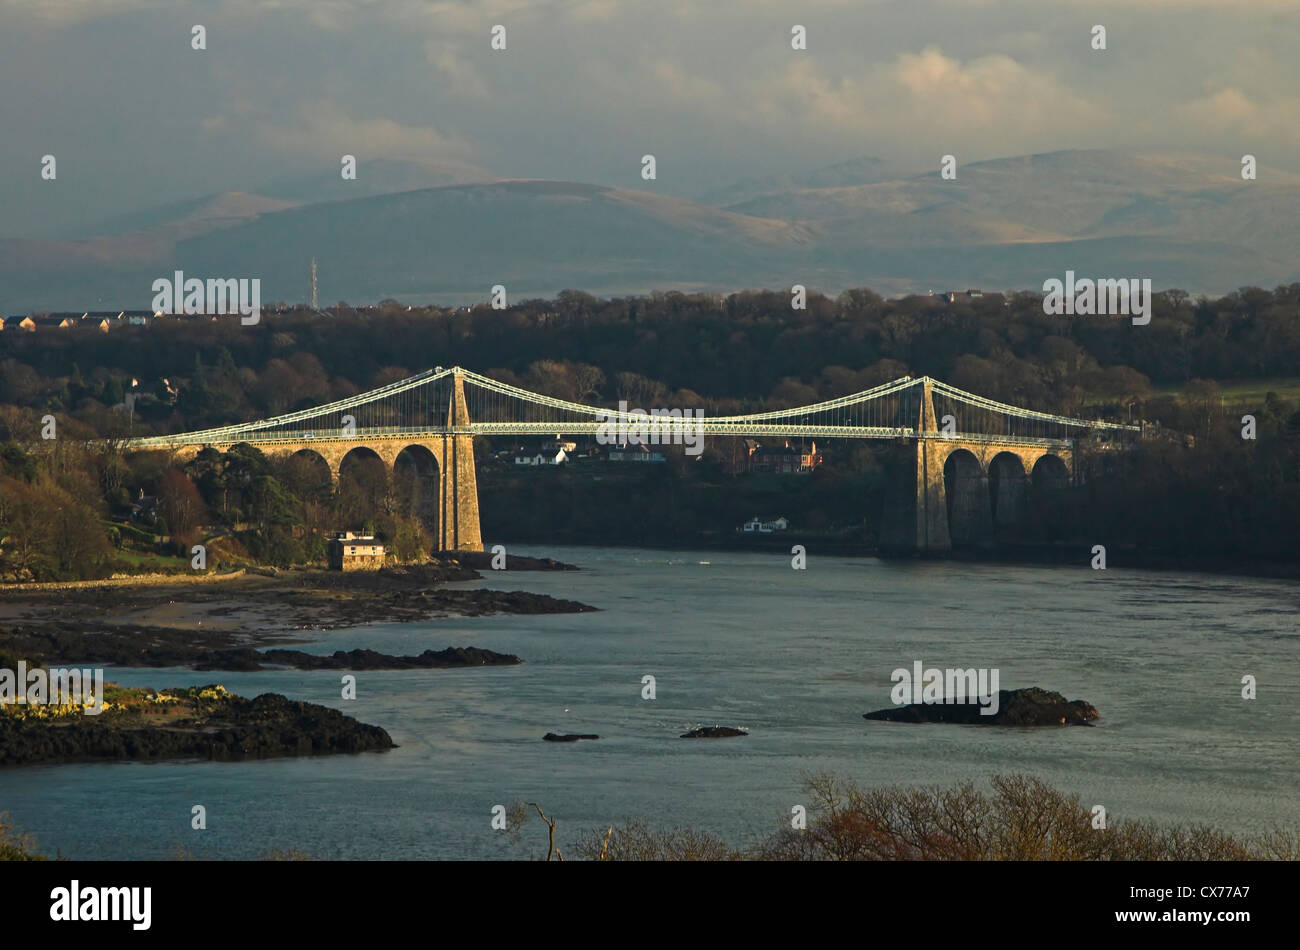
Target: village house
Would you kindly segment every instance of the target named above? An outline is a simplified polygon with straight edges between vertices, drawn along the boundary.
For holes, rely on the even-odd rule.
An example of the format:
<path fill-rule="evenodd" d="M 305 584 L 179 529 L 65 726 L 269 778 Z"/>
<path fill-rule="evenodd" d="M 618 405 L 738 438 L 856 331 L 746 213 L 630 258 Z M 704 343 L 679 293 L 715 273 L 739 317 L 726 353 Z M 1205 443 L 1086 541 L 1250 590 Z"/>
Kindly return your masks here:
<path fill-rule="evenodd" d="M 759 446 L 749 454 L 749 468 L 752 473 L 799 474 L 811 472 L 822 463 L 822 456 L 818 453 L 815 441 L 810 443 L 810 448 L 806 450 L 791 446 L 788 440 L 781 446 Z"/>
<path fill-rule="evenodd" d="M 746 533 L 756 533 L 767 534 L 779 531 L 786 531 L 790 527 L 787 518 L 779 517 L 773 521 L 763 522 L 755 515 L 750 521 L 741 526 L 741 530 Z"/>
<path fill-rule="evenodd" d="M 0 329 L 19 329 L 29 331 L 45 329 L 93 328 L 103 332 L 119 326 L 145 326 L 152 319 L 162 315 L 153 311 L 87 311 L 80 314 L 73 312 L 42 313 L 30 316 L 19 315 L 7 317 L 0 321 Z"/>
<path fill-rule="evenodd" d="M 514 464 L 519 465 L 535 466 L 540 465 L 558 465 L 564 463 L 574 456 L 577 448 L 577 443 L 557 436 L 556 440 L 545 443 L 536 449 L 531 451 L 522 446 L 518 447 L 514 454 Z"/>
<path fill-rule="evenodd" d="M 131 520 L 150 525 L 156 524 L 158 519 L 158 502 L 156 496 L 146 496 L 141 488 L 137 499 L 132 503 L 130 516 Z"/>
<path fill-rule="evenodd" d="M 346 531 L 337 534 L 327 542 L 328 569 L 341 571 L 377 569 L 383 566 L 385 558 L 385 546 L 373 536 L 365 536 Z"/>
<path fill-rule="evenodd" d="M 639 443 L 623 444 L 610 446 L 605 454 L 607 462 L 624 463 L 630 462 L 651 463 L 661 463 L 666 461 L 665 456 L 660 452 L 650 450 L 645 444 Z"/>
<path fill-rule="evenodd" d="M 524 453 L 521 448 L 520 453 L 516 453 L 514 461 L 515 465 L 533 466 L 558 465 L 567 461 L 569 456 L 563 449 L 545 450 L 540 449 L 530 454 Z"/>
<path fill-rule="evenodd" d="M 986 298 L 994 303 L 1001 302 L 1004 306 L 1008 304 L 1004 294 L 996 292 L 987 292 L 977 289 L 969 289 L 965 291 L 949 291 L 939 295 L 948 303 L 972 303 Z"/>

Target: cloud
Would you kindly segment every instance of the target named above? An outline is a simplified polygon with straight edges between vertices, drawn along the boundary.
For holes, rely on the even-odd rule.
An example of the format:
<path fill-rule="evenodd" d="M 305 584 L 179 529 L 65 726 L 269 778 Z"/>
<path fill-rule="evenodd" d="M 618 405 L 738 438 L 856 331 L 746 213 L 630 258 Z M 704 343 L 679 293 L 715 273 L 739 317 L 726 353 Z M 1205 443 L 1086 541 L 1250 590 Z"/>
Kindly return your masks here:
<path fill-rule="evenodd" d="M 1295 125 L 1296 116 L 1300 115 L 1300 98 L 1279 96 L 1265 97 L 1253 97 L 1236 86 L 1228 86 L 1196 99 L 1179 104 L 1172 112 L 1177 120 L 1217 137 L 1236 136 L 1243 150 L 1249 151 L 1253 148 L 1252 141 L 1281 139 L 1293 145 L 1300 144 L 1300 129 Z"/>
<path fill-rule="evenodd" d="M 467 143 L 454 136 L 442 134 L 431 126 L 406 125 L 389 118 L 356 119 L 331 102 L 316 101 L 303 105 L 294 123 L 288 125 L 264 120 L 257 123 L 258 133 L 267 145 L 279 151 L 309 155 L 334 155 L 353 154 L 367 158 L 439 159 L 464 160 L 472 152 Z"/>
<path fill-rule="evenodd" d="M 511 175 L 625 183 L 640 154 L 656 153 L 661 169 L 654 191 L 685 196 L 740 178 L 811 168 L 870 153 L 901 165 L 930 168 L 946 152 L 961 161 L 1073 148 L 1147 148 L 1256 154 L 1281 168 L 1300 169 L 1300 62 L 1293 53 L 1300 36 L 1300 0 L 917 0 L 905 5 L 886 0 L 649 0 L 0 0 L 0 110 L 17 132 L 0 142 L 0 205 L 41 216 L 51 191 L 24 193 L 32 141 L 114 155 L 126 167 L 141 169 L 149 196 L 160 179 L 178 196 L 219 182 L 257 180 L 344 155 L 474 162 Z M 98 161 L 84 179 L 103 203 L 136 201 Z M 201 58 L 189 53 L 189 24 L 209 27 L 209 52 Z M 148 149 L 161 130 L 187 155 L 183 161 Z M 1088 28 L 1107 23 L 1111 51 L 1091 51 Z M 508 51 L 490 50 L 490 29 L 499 22 L 508 28 Z M 790 49 L 790 25 L 807 26 L 809 50 Z M 237 155 L 213 144 L 238 140 Z"/>
<path fill-rule="evenodd" d="M 1007 55 L 993 54 L 962 61 L 931 45 L 917 52 L 906 52 L 866 73 L 833 75 L 812 58 L 796 58 L 750 98 L 751 123 L 762 128 L 780 124 L 826 141 L 887 137 L 919 145 L 984 150 L 1009 142 L 1060 137 L 1064 148 L 1083 131 L 1102 127 L 1112 119 L 1106 107 L 1081 95 L 1050 74 L 1028 66 Z"/>
<path fill-rule="evenodd" d="M 195 23 L 215 22 L 238 16 L 257 16 L 284 11 L 300 11 L 307 22 L 323 30 L 337 32 L 362 22 L 361 16 L 379 10 L 380 0 L 220 0 L 204 3 L 169 0 L 0 0 L 0 12 L 50 26 L 59 27 L 144 11 L 164 11 L 175 14 L 178 6 L 190 8 Z"/>
<path fill-rule="evenodd" d="M 150 9 L 159 9 L 166 6 L 165 0 L 0 0 L 0 9 L 6 17 L 20 17 L 49 26 L 61 26 Z"/>
<path fill-rule="evenodd" d="M 426 56 L 438 75 L 441 89 L 455 96 L 482 102 L 491 98 L 491 94 L 487 85 L 475 68 L 462 55 L 459 44 L 443 42 L 431 42 L 426 49 Z"/>

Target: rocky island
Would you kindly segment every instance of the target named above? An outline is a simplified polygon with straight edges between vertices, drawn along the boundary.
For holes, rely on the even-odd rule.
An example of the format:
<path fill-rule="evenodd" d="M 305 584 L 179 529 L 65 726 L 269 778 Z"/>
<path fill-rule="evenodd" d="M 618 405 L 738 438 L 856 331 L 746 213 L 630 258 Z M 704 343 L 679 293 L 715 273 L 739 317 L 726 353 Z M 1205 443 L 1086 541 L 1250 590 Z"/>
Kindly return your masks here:
<path fill-rule="evenodd" d="M 1062 694 L 1034 687 L 1015 690 L 1000 690 L 996 715 L 985 715 L 980 712 L 984 707 L 976 703 L 916 703 L 892 707 L 864 714 L 864 719 L 909 723 L 935 723 L 1014 726 L 1089 725 L 1101 716 L 1093 705 L 1083 700 L 1067 701 Z"/>
<path fill-rule="evenodd" d="M 106 760 L 156 761 L 174 759 L 195 759 L 219 761 L 379 751 L 396 747 L 386 730 L 357 721 L 336 710 L 270 693 L 250 699 L 227 692 L 220 684 L 162 691 L 112 686 L 105 691 L 103 714 L 87 717 L 75 706 L 37 708 L 9 705 L 0 709 L 0 766 Z"/>

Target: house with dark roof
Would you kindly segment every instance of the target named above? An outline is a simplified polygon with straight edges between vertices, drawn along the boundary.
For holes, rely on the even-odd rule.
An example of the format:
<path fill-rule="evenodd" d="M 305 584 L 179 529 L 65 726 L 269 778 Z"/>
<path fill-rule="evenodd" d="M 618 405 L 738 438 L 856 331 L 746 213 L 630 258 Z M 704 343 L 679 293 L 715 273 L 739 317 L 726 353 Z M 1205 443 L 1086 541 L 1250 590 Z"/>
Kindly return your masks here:
<path fill-rule="evenodd" d="M 788 440 L 781 446 L 760 446 L 751 452 L 749 458 L 749 470 L 756 473 L 801 474 L 811 472 L 822 463 L 822 456 L 817 450 L 815 441 L 810 443 L 810 448 L 806 450 L 800 447 L 791 446 Z"/>

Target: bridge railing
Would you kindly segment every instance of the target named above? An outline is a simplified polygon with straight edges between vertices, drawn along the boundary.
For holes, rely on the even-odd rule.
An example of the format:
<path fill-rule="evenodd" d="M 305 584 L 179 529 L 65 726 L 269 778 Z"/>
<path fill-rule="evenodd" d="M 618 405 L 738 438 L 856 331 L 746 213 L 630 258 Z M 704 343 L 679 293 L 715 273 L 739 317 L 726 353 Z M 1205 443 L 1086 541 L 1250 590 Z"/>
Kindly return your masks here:
<path fill-rule="evenodd" d="M 476 436 L 523 435 L 545 436 L 564 435 L 601 435 L 608 423 L 580 423 L 560 427 L 547 423 L 475 423 L 463 428 L 427 427 L 363 427 L 348 432 L 323 430 L 242 433 L 236 437 L 183 436 L 127 442 L 124 447 L 129 450 L 170 449 L 191 446 L 226 446 L 248 444 L 253 446 L 296 445 L 306 448 L 313 444 L 360 443 L 370 440 L 408 440 L 413 442 L 459 435 Z M 706 436 L 723 437 L 748 437 L 913 439 L 919 437 L 933 440 L 992 444 L 1072 447 L 1078 440 L 980 433 L 940 432 L 918 433 L 915 428 L 735 423 L 718 423 L 706 421 L 702 425 L 684 424 L 665 425 L 649 432 L 633 432 L 630 441 L 645 441 L 651 444 L 681 444 L 689 439 Z"/>

